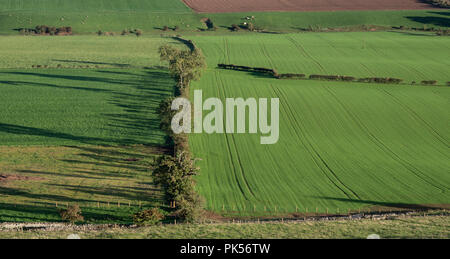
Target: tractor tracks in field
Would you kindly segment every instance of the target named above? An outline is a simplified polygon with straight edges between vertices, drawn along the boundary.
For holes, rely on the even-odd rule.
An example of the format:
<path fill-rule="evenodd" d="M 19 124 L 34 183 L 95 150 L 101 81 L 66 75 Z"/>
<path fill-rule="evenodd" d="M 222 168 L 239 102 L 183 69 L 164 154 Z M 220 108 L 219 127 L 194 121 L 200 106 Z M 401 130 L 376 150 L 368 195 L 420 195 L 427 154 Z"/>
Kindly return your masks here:
<path fill-rule="evenodd" d="M 234 176 L 236 181 L 243 196 L 246 200 L 250 200 L 252 198 L 258 201 L 255 194 L 251 188 L 249 183 L 245 175 L 245 172 L 243 166 L 235 140 L 234 135 L 231 135 L 231 142 L 230 139 L 229 134 L 226 133 L 224 134 L 227 146 L 227 150 L 229 154 L 231 164 L 232 164 Z M 216 85 L 218 90 L 219 96 L 225 99 L 225 95 L 224 84 L 220 77 L 219 73 L 216 71 L 215 78 L 217 83 Z M 236 154 L 236 159 L 233 158 L 233 153 L 232 151 L 233 147 Z M 252 197 L 247 197 L 249 192 Z M 243 179 L 240 182 L 239 176 Z M 241 183 L 242 182 L 245 184 L 241 185 Z M 221 91 L 221 86 L 222 88 L 223 91 Z M 248 193 L 245 191 L 247 189 Z M 237 160 L 237 163 L 234 161 Z"/>
<path fill-rule="evenodd" d="M 433 127 L 412 109 L 408 106 L 402 102 L 401 103 L 400 99 L 390 93 L 384 89 L 377 89 L 392 98 L 392 100 L 393 100 L 411 114 L 413 118 L 414 118 L 419 122 L 426 126 L 435 138 L 445 146 L 448 148 L 450 147 L 449 143 L 445 140 L 445 138 L 438 133 Z"/>
<path fill-rule="evenodd" d="M 336 96 L 332 90 L 325 86 L 324 88 L 336 101 L 347 114 L 351 120 L 353 120 L 356 124 L 362 131 L 366 133 L 369 138 L 369 140 L 377 146 L 387 154 L 389 154 L 391 158 L 401 165 L 407 170 L 423 181 L 436 188 L 443 192 L 445 192 L 447 188 L 446 187 L 434 182 L 434 179 L 431 178 L 410 163 L 406 161 L 398 155 L 370 131 L 370 130 L 359 118 L 350 111 L 340 99 Z"/>
<path fill-rule="evenodd" d="M 285 36 L 287 40 L 291 42 L 295 47 L 297 49 L 307 58 L 308 58 L 314 62 L 320 69 L 321 71 L 325 73 L 326 71 L 324 67 L 322 66 L 320 62 L 315 59 L 312 55 L 308 54 L 304 47 L 298 42 L 293 38 L 291 36 L 287 35 L 288 36 Z"/>
<path fill-rule="evenodd" d="M 339 189 L 342 193 L 350 199 L 361 199 L 359 195 L 343 182 L 325 160 L 316 149 L 311 142 L 308 137 L 306 131 L 302 130 L 301 123 L 297 119 L 294 113 L 289 105 L 286 105 L 286 110 L 290 118 L 297 126 L 294 131 L 296 134 L 299 140 L 307 150 L 316 165 L 320 170 L 335 187 Z M 287 100 L 287 98 L 283 91 L 278 88 L 271 85 L 272 88 L 277 95 Z"/>
<path fill-rule="evenodd" d="M 224 38 L 224 57 L 225 61 L 229 64 L 231 64 L 230 57 L 230 51 L 229 46 L 228 39 L 224 37 L 223 40 Z"/>
<path fill-rule="evenodd" d="M 275 64 L 270 56 L 268 50 L 267 52 L 266 44 L 265 46 L 264 42 L 262 42 L 260 43 L 262 52 L 267 59 L 269 63 L 270 67 L 274 68 L 274 69 L 276 68 Z"/>

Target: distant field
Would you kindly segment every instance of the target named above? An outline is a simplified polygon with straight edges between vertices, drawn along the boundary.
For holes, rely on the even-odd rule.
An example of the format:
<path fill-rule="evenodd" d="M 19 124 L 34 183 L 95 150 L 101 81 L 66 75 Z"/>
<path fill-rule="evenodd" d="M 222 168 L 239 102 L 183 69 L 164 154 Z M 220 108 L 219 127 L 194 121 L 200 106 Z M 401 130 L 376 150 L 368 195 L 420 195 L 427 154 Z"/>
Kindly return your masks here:
<path fill-rule="evenodd" d="M 389 33 L 319 33 L 321 34 L 269 35 L 252 38 L 243 36 L 215 37 L 192 37 L 208 58 L 209 70 L 200 81 L 195 83 L 192 90 L 202 89 L 204 97 L 233 97 L 280 98 L 280 140 L 276 145 L 259 145 L 259 135 L 240 134 L 236 135 L 190 135 L 190 142 L 194 155 L 204 160 L 199 163 L 202 170 L 198 180 L 199 191 L 208 200 L 208 208 L 220 213 L 245 215 L 266 213 L 273 214 L 300 211 L 332 212 L 363 209 L 372 206 L 391 207 L 409 207 L 413 204 L 450 204 L 450 179 L 447 173 L 450 163 L 448 152 L 450 135 L 448 129 L 450 88 L 441 86 L 382 85 L 376 84 L 329 82 L 304 80 L 280 80 L 254 76 L 241 72 L 227 71 L 216 69 L 216 64 L 222 62 L 244 65 L 272 67 L 284 72 L 351 75 L 359 77 L 375 76 L 398 77 L 406 80 L 435 79 L 442 83 L 450 80 L 447 72 L 450 67 L 449 39 L 430 36 Z"/>
<path fill-rule="evenodd" d="M 75 1 L 67 0 L 2 0 L 0 7 L 0 12 L 7 11 L 17 11 L 50 12 L 48 11 L 59 12 L 63 12 L 68 11 L 72 12 L 99 11 L 136 11 L 136 10 L 155 13 L 162 12 L 170 12 L 174 13 L 181 12 L 190 12 L 190 9 L 179 0 L 129 0 L 125 1 L 121 0 L 79 0 Z"/>
<path fill-rule="evenodd" d="M 206 13 L 223 12 L 246 12 L 269 11 L 328 11 L 351 10 L 395 10 L 422 9 L 433 8 L 432 4 L 428 4 L 415 0 L 373 0 L 369 1 L 365 0 L 289 0 L 249 0 L 245 1 L 239 0 L 182 0 L 196 12 Z"/>
<path fill-rule="evenodd" d="M 369 25 L 389 26 L 430 27 L 450 27 L 450 22 L 448 17 L 449 11 L 444 9 L 422 10 L 368 11 L 309 12 L 264 12 L 210 13 L 196 14 L 178 0 L 164 1 L 146 1 L 142 0 L 128 1 L 58 1 L 58 5 L 53 1 L 12 1 L 0 2 L 0 35 L 17 35 L 20 28 L 33 28 L 38 25 L 61 26 L 72 26 L 75 34 L 95 34 L 98 30 L 119 33 L 125 29 L 142 29 L 144 34 L 155 33 L 162 33 L 163 26 L 168 26 L 172 29 L 178 26 L 178 32 L 169 31 L 170 33 L 189 32 L 197 32 L 201 29 L 206 29 L 205 25 L 201 20 L 206 17 L 212 18 L 219 31 L 228 32 L 228 28 L 233 24 L 239 24 L 246 21 L 245 17 L 250 15 L 257 17 L 253 22 L 259 27 L 271 31 L 280 31 L 287 32 L 298 31 L 303 28 L 316 27 L 339 27 Z"/>
<path fill-rule="evenodd" d="M 59 67 L 64 68 L 133 68 L 152 67 L 160 65 L 157 49 L 162 45 L 168 43 L 182 45 L 178 42 L 169 38 L 161 38 L 153 36 L 145 36 L 138 38 L 134 36 L 108 37 L 79 36 L 63 37 L 39 37 L 10 36 L 6 37 L 0 37 L 0 68 L 26 68 L 31 69 L 33 65 L 47 66 L 55 68 Z"/>

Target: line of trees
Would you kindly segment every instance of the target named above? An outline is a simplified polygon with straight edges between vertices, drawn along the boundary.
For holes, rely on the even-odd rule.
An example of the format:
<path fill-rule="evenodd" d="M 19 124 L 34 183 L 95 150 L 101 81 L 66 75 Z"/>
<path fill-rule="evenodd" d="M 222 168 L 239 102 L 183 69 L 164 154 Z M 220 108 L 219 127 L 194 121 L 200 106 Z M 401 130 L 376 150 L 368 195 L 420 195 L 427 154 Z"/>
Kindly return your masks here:
<path fill-rule="evenodd" d="M 199 168 L 194 165 L 197 159 L 193 159 L 188 144 L 188 138 L 186 134 L 174 134 L 171 128 L 171 121 L 175 113 L 171 108 L 174 97 L 165 100 L 160 104 L 159 111 L 161 123 L 160 128 L 164 130 L 169 137 L 169 143 L 173 148 L 173 153 L 159 157 L 154 164 L 153 175 L 155 183 L 160 185 L 164 188 L 167 199 L 175 210 L 173 216 L 186 222 L 194 222 L 199 221 L 202 217 L 204 209 L 204 199 L 195 191 L 195 180 L 192 178 L 199 173 Z M 190 81 L 199 79 L 203 71 L 206 67 L 206 62 L 204 56 L 201 51 L 192 44 L 193 49 L 187 50 L 182 50 L 169 45 L 164 45 L 159 48 L 159 52 L 161 61 L 168 62 L 170 71 L 176 80 L 176 96 L 188 97 Z"/>
<path fill-rule="evenodd" d="M 68 26 L 64 27 L 58 27 L 43 25 L 39 25 L 32 29 L 23 28 L 18 31 L 22 34 L 27 34 L 46 35 L 71 35 L 72 33 L 72 27 Z"/>

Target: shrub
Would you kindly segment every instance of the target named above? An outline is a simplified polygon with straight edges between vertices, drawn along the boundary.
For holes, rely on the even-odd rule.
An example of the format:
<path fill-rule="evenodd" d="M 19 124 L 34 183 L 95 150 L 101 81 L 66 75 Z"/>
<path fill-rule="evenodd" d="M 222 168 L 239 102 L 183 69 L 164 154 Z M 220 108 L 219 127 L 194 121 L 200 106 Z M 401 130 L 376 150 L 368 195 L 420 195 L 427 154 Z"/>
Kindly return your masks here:
<path fill-rule="evenodd" d="M 204 209 L 203 211 L 205 201 L 203 197 L 202 197 L 193 190 L 191 190 L 187 195 L 181 196 L 176 199 L 176 204 L 178 209 L 175 211 L 174 216 L 185 221 L 186 222 L 191 223 L 200 222 L 204 215 Z"/>
<path fill-rule="evenodd" d="M 240 29 L 240 27 L 236 24 L 232 24 L 230 30 L 233 31 L 239 31 Z"/>
<path fill-rule="evenodd" d="M 421 81 L 421 84 L 426 85 L 436 85 L 437 83 L 437 81 L 435 80 L 425 80 Z"/>
<path fill-rule="evenodd" d="M 207 27 L 208 31 L 209 30 L 215 31 L 217 28 L 214 24 L 210 18 L 207 18 L 205 21 L 205 23 Z"/>
<path fill-rule="evenodd" d="M 247 30 L 251 31 L 255 31 L 255 27 L 253 23 L 249 22 L 245 24 L 247 29 Z"/>
<path fill-rule="evenodd" d="M 304 74 L 281 74 L 277 76 L 279 77 L 277 78 L 282 79 L 303 79 L 307 76 Z"/>
<path fill-rule="evenodd" d="M 164 213 L 159 209 L 157 208 L 151 208 L 153 209 L 145 210 L 135 213 L 133 216 L 133 222 L 139 225 L 155 225 L 164 219 L 165 217 Z"/>
<path fill-rule="evenodd" d="M 66 209 L 61 209 L 60 211 L 60 215 L 62 219 L 62 220 L 71 222 L 72 224 L 76 222 L 83 221 L 84 219 L 84 218 L 81 213 L 81 208 L 77 205 L 71 205 Z"/>
<path fill-rule="evenodd" d="M 390 78 L 361 78 L 357 80 L 359 81 L 358 82 L 373 83 L 377 83 L 394 84 L 398 84 L 402 82 L 403 81 L 402 79 Z"/>

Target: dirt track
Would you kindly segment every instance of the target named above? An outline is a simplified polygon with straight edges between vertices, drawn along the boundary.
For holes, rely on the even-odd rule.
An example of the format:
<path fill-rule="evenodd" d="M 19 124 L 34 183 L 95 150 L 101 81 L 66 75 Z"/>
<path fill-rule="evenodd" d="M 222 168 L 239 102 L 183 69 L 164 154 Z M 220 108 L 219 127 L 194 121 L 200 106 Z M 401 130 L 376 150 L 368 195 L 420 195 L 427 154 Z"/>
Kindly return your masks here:
<path fill-rule="evenodd" d="M 243 12 L 274 11 L 330 11 L 353 10 L 399 10 L 422 9 L 430 9 L 434 7 L 419 0 L 182 0 L 195 11 L 201 13 L 213 13 L 236 12 Z"/>

